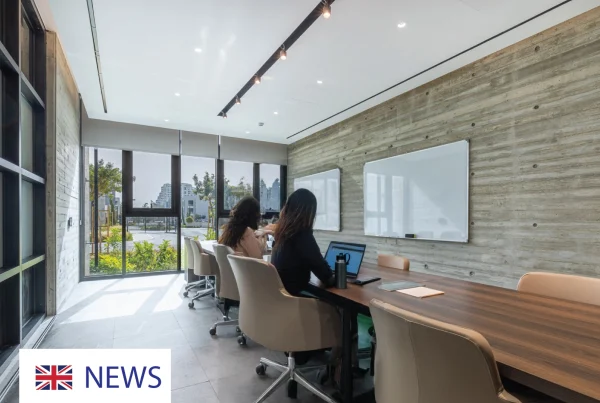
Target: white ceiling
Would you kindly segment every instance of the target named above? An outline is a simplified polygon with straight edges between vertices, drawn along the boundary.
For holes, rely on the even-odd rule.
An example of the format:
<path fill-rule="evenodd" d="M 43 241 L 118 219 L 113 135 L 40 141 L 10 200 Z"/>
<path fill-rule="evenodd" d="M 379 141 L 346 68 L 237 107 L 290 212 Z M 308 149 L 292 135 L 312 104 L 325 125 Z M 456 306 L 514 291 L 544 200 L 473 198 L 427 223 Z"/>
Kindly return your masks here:
<path fill-rule="evenodd" d="M 57 30 L 90 117 L 94 118 L 285 143 L 290 143 L 478 59 L 599 5 L 599 0 L 575 0 L 489 43 L 292 138 L 288 137 L 561 2 L 556 0 L 337 0 L 332 6 L 332 18 L 317 20 L 289 51 L 287 60 L 277 62 L 264 78 L 263 83 L 251 89 L 242 100 L 242 104 L 231 109 L 226 120 L 216 115 L 320 1 L 316 0 L 229 0 L 225 6 L 217 0 L 95 0 L 94 5 L 108 110 L 107 115 L 103 111 L 86 2 L 67 0 L 35 0 L 48 28 Z M 406 28 L 397 28 L 400 21 L 406 22 Z"/>

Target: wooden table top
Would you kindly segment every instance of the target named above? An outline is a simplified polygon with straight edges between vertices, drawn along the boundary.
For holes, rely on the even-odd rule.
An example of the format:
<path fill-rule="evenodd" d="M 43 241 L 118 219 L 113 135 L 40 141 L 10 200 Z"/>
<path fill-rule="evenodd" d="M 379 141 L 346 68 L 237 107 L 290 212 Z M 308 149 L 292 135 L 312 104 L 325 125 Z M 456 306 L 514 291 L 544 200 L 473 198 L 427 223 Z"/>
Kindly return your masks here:
<path fill-rule="evenodd" d="M 385 281 L 413 281 L 444 292 L 444 295 L 421 299 L 395 292 L 388 292 L 378 288 L 382 280 L 360 287 L 349 283 L 347 289 L 330 288 L 326 291 L 367 307 L 370 301 L 375 298 L 413 312 L 480 332 L 490 343 L 498 363 L 537 379 L 548 382 L 592 399 L 573 399 L 577 401 L 600 401 L 600 307 L 518 292 L 513 290 L 420 273 L 391 269 L 363 263 L 359 277 L 374 276 L 380 277 Z M 319 281 L 313 276 L 311 282 L 320 287 Z"/>

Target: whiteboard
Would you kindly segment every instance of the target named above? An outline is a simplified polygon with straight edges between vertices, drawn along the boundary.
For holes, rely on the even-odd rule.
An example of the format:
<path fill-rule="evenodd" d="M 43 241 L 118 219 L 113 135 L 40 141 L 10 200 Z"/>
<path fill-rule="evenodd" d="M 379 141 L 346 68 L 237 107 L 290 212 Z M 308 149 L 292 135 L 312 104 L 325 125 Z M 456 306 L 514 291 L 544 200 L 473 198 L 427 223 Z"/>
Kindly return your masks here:
<path fill-rule="evenodd" d="M 364 167 L 364 227 L 365 235 L 399 238 L 409 238 L 412 233 L 416 239 L 438 240 L 457 242 L 468 242 L 468 220 L 469 164 L 469 141 L 460 141 L 368 163 Z"/>
<path fill-rule="evenodd" d="M 319 230 L 340 231 L 340 169 L 334 169 L 328 171 L 308 176 L 297 178 L 294 181 L 294 190 L 302 188 L 308 189 L 316 196 L 317 202 L 317 212 L 314 226 L 313 228 Z"/>

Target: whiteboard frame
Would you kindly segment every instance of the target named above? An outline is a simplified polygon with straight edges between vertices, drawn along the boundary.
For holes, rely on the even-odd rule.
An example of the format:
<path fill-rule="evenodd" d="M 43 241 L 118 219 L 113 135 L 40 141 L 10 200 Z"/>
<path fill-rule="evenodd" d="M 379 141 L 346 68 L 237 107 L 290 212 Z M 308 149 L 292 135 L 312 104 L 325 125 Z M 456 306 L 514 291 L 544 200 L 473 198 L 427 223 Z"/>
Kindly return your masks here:
<path fill-rule="evenodd" d="M 315 225 L 313 229 L 315 230 L 333 232 L 340 232 L 341 230 L 342 201 L 341 198 L 341 168 L 335 168 L 329 170 L 320 172 L 302 177 L 294 178 L 294 186 L 293 184 L 294 191 L 297 190 L 296 185 L 296 181 L 307 180 L 316 177 L 322 176 L 329 173 L 333 172 L 337 172 L 338 182 L 337 190 L 338 196 L 338 209 L 337 226 L 335 229 L 329 228 L 318 228 L 316 225 L 316 218 L 315 221 Z M 307 189 L 310 190 L 312 193 L 312 189 Z"/>
<path fill-rule="evenodd" d="M 365 236 L 381 238 L 400 239 L 441 242 L 467 244 L 470 240 L 470 168 L 470 138 L 456 141 L 443 144 L 393 156 L 377 160 L 366 162 L 363 167 L 363 232 Z M 404 156 L 454 144 L 464 142 L 467 144 L 467 153 L 466 157 L 467 161 L 466 184 L 467 188 L 466 207 L 466 215 L 467 219 L 466 232 L 466 240 L 453 240 L 429 238 L 408 238 L 405 236 L 385 236 L 370 234 L 366 234 L 366 191 L 365 170 L 367 165 L 374 163 Z"/>

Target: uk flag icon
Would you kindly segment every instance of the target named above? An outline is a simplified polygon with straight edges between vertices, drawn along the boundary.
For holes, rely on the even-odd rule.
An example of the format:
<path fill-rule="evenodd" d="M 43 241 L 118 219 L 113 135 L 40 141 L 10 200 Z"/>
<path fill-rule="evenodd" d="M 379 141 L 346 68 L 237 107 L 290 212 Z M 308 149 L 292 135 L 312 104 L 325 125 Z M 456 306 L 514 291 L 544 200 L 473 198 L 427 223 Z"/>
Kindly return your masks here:
<path fill-rule="evenodd" d="M 72 390 L 73 386 L 73 380 L 72 365 L 37 365 L 35 368 L 35 374 L 36 390 Z"/>

